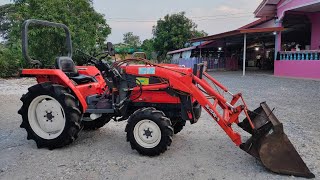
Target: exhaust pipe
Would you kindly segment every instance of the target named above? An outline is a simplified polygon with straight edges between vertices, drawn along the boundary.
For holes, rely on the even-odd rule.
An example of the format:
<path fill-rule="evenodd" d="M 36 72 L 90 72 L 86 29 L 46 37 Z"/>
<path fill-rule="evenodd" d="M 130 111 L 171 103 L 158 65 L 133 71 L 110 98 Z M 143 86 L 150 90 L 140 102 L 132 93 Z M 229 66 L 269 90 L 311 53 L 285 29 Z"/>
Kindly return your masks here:
<path fill-rule="evenodd" d="M 255 128 L 252 129 L 247 118 L 238 124 L 242 129 L 253 135 L 246 142 L 240 145 L 240 148 L 261 161 L 264 166 L 268 169 L 276 173 L 288 175 L 292 175 L 302 177 L 310 178 L 314 178 L 315 176 L 308 168 L 284 132 L 282 123 L 278 120 L 265 102 L 261 103 L 259 108 L 256 109 L 252 112 L 248 111 L 249 116 Z"/>
<path fill-rule="evenodd" d="M 91 115 L 90 113 L 90 118 L 91 120 L 95 120 L 101 117 L 102 115 L 103 114 L 98 114 L 92 113 Z"/>

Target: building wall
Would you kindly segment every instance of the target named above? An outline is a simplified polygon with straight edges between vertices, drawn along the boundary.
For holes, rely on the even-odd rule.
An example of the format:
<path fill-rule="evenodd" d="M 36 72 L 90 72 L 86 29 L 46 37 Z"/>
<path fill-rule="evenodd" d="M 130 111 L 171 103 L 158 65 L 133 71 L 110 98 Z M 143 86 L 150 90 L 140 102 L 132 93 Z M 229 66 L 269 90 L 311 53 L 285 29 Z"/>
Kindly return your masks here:
<path fill-rule="evenodd" d="M 272 19 L 268 21 L 255 27 L 256 28 L 265 28 L 278 27 L 277 24 L 276 24 L 274 19 Z"/>
<path fill-rule="evenodd" d="M 309 14 L 309 18 L 312 24 L 312 25 L 311 29 L 312 27 L 311 40 L 311 49 L 315 50 L 318 49 L 319 49 L 320 43 L 320 13 L 311 13 L 313 14 Z"/>
<path fill-rule="evenodd" d="M 297 61 L 281 60 L 276 60 L 274 64 L 274 74 L 275 76 L 292 77 L 305 78 L 316 79 L 320 79 L 320 73 L 319 69 L 320 65 L 320 60 L 306 61 L 301 60 Z"/>
<path fill-rule="evenodd" d="M 190 50 L 188 51 L 186 51 L 182 52 L 182 58 L 190 58 L 191 54 L 192 51 Z"/>
<path fill-rule="evenodd" d="M 274 75 L 277 76 L 290 77 L 301 78 L 320 79 L 320 60 L 276 60 L 274 64 Z M 294 9 L 313 4 L 319 2 L 319 0 L 281 0 L 277 7 L 277 15 L 280 21 L 278 21 L 278 26 L 281 26 L 281 21 L 284 16 L 286 11 L 294 10 Z M 320 43 L 320 13 L 309 13 L 308 16 L 312 24 L 311 35 L 311 49 L 314 50 L 319 49 Z M 281 51 L 281 33 L 278 33 L 276 41 L 276 49 Z"/>

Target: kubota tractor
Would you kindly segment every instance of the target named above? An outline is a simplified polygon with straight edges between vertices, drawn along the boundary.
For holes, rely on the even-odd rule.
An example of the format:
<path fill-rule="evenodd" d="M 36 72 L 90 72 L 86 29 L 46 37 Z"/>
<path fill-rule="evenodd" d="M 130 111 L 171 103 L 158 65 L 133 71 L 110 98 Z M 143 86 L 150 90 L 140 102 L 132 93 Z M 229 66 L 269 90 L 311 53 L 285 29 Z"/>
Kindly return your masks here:
<path fill-rule="evenodd" d="M 114 55 L 112 44 L 108 43 L 108 51 L 99 59 L 86 54 L 88 62 L 95 66 L 75 66 L 72 57 L 72 49 L 70 33 L 67 27 L 63 24 L 37 20 L 27 20 L 23 25 L 22 39 L 23 53 L 24 58 L 36 68 L 22 69 L 21 76 L 35 77 L 38 83 L 28 89 L 28 93 L 24 94 L 20 100 L 24 103 L 19 111 L 22 117 L 21 127 L 27 130 L 27 139 L 33 139 L 39 148 L 45 147 L 51 149 L 63 147 L 73 142 L 81 129 L 93 130 L 101 127 L 112 119 L 116 121 L 128 120 L 125 132 L 132 148 L 137 150 L 142 155 L 154 156 L 164 152 L 171 143 L 173 134 L 181 131 L 186 122 L 196 123 L 201 115 L 201 107 L 205 110 L 238 147 L 260 160 L 265 167 L 273 172 L 310 178 L 314 177 L 289 140 L 283 130 L 283 126 L 264 101 L 255 111 L 250 111 L 240 93 L 234 94 L 203 70 L 203 64 L 197 65 L 192 69 L 169 64 L 156 64 L 141 58 L 135 58 L 118 61 L 110 64 L 102 59 L 109 55 Z M 55 68 L 49 69 L 42 66 L 41 62 L 33 59 L 28 54 L 28 28 L 30 24 L 64 28 L 66 35 L 66 42 L 69 54 L 57 58 Z M 251 138 L 243 142 L 240 134 L 233 129 L 233 125 L 237 125 L 250 134 Z M 240 122 L 239 116 L 242 112 L 247 117 Z M 229 95 L 232 99 L 229 103 L 224 95 Z M 224 92 L 212 88 L 212 84 Z"/>

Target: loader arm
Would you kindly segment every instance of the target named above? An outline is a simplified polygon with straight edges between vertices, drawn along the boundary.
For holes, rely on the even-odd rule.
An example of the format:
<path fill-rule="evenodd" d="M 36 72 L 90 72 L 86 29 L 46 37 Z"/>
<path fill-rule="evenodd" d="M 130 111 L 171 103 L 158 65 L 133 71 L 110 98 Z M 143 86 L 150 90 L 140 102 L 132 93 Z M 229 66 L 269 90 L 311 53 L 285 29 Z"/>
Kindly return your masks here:
<path fill-rule="evenodd" d="M 207 73 L 203 72 L 201 67 L 195 66 L 194 72 L 189 68 L 181 68 L 177 66 L 167 66 L 155 64 L 149 64 L 149 66 L 127 66 L 123 67 L 125 73 L 137 76 L 150 77 L 159 77 L 167 80 L 167 83 L 153 85 L 149 85 L 142 87 L 146 90 L 161 90 L 170 89 L 181 95 L 189 96 L 199 102 L 199 103 L 218 124 L 235 144 L 248 153 L 261 161 L 266 168 L 277 173 L 313 178 L 315 176 L 310 171 L 283 131 L 283 126 L 275 116 L 265 102 L 261 103 L 259 107 L 253 111 L 249 110 L 243 98 L 241 93 L 233 94 L 223 85 Z M 246 142 L 242 142 L 241 135 L 232 128 L 233 123 L 237 125 L 252 135 Z M 239 116 L 242 112 L 246 116 L 245 120 L 239 121 Z M 231 102 L 228 101 L 225 95 L 231 96 Z M 130 90 L 136 90 L 140 87 L 137 87 Z M 216 86 L 215 90 L 212 86 Z"/>

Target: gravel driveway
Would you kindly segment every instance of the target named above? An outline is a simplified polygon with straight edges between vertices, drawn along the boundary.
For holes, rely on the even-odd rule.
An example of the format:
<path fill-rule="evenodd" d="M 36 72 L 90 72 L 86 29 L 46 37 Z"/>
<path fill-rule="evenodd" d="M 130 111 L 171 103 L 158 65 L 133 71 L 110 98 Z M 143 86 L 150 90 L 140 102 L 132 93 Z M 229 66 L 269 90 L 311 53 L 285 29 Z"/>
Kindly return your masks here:
<path fill-rule="evenodd" d="M 261 163 L 235 146 L 215 122 L 204 112 L 199 122 L 193 125 L 187 124 L 182 132 L 174 136 L 170 149 L 160 156 L 151 158 L 142 156 L 135 151 L 131 150 L 130 145 L 126 141 L 124 129 L 127 122 L 111 122 L 99 130 L 92 132 L 82 132 L 76 142 L 64 148 L 55 150 L 37 149 L 35 142 L 26 140 L 26 130 L 19 128 L 21 117 L 16 113 L 21 105 L 20 98 L 22 94 L 26 92 L 27 88 L 35 82 L 31 79 L 14 79 L 6 80 L 0 79 L 0 166 L 0 179 L 291 179 L 293 177 L 277 175 L 266 170 Z M 228 87 L 233 92 L 242 92 L 250 108 L 255 109 L 261 101 L 266 101 L 271 108 L 275 107 L 275 113 L 279 120 L 283 122 L 285 131 L 308 166 L 318 180 L 320 176 L 320 81 L 290 79 L 274 77 L 270 74 L 256 73 L 248 73 L 247 77 L 242 77 L 240 72 L 216 72 L 211 74 Z M 244 131 L 242 135 L 248 135 Z"/>

